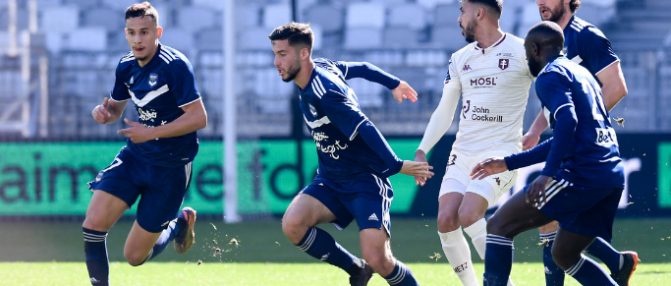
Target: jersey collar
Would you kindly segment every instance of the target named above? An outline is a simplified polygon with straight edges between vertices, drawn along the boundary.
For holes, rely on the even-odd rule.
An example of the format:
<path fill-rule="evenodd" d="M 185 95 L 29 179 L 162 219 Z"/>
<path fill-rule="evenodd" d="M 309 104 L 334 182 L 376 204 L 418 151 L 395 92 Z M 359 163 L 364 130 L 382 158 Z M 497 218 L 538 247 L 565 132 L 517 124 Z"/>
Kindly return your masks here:
<path fill-rule="evenodd" d="M 490 47 L 486 48 L 479 48 L 477 42 L 475 43 L 474 48 L 475 50 L 482 51 L 483 56 L 486 52 L 486 51 L 491 50 L 500 45 L 507 37 L 507 33 L 503 33 L 503 35 L 495 44 Z"/>

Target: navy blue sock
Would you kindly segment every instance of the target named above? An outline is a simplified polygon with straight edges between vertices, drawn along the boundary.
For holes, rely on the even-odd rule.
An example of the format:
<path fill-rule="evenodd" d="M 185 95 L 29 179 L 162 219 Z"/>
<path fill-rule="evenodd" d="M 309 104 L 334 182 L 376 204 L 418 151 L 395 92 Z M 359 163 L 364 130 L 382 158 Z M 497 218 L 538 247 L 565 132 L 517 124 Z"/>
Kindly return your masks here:
<path fill-rule="evenodd" d="M 566 273 L 576 279 L 581 285 L 588 286 L 618 286 L 614 280 L 593 260 L 581 254 L 581 259 L 573 265 L 573 266 L 566 270 Z"/>
<path fill-rule="evenodd" d="M 336 242 L 332 236 L 319 228 L 313 227 L 307 230 L 307 232 L 301 241 L 296 246 L 311 256 L 322 261 L 324 261 L 330 264 L 338 267 L 348 272 L 353 265 L 355 260 L 359 260 Z"/>
<path fill-rule="evenodd" d="M 557 266 L 553 259 L 551 252 L 552 246 L 554 242 L 556 234 L 556 230 L 555 232 L 547 233 L 546 234 L 542 233 L 540 235 L 541 242 L 543 245 L 543 260 L 545 275 L 546 286 L 564 286 L 565 275 L 563 270 Z"/>
<path fill-rule="evenodd" d="M 595 257 L 599 259 L 606 264 L 612 274 L 616 275 L 619 271 L 623 260 L 621 253 L 616 250 L 608 243 L 601 238 L 597 237 L 591 245 L 587 248 L 587 252 Z"/>
<path fill-rule="evenodd" d="M 488 234 L 486 242 L 485 261 L 485 271 L 483 277 L 483 286 L 506 286 L 508 282 L 512 267 L 514 250 L 513 243 L 513 239 L 491 234 Z"/>
<path fill-rule="evenodd" d="M 188 224 L 184 219 L 177 218 L 169 223 L 168 227 L 163 231 L 152 249 L 143 263 L 152 259 L 160 254 L 175 237 L 180 231 L 183 228 Z"/>
<path fill-rule="evenodd" d="M 397 260 L 394 269 L 390 275 L 383 277 L 390 285 L 407 286 L 419 286 L 419 285 L 413 274 L 409 268 L 401 262 Z"/>
<path fill-rule="evenodd" d="M 95 286 L 109 286 L 109 264 L 106 246 L 106 240 L 107 232 L 101 232 L 83 228 L 84 241 L 86 259 L 86 263 L 91 283 Z"/>

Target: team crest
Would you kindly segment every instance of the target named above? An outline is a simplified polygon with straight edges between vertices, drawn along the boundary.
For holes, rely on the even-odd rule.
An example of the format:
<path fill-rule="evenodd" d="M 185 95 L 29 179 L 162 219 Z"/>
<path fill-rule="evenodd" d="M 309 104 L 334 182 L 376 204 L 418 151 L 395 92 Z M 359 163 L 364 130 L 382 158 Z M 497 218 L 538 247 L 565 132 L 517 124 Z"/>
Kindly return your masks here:
<path fill-rule="evenodd" d="M 312 115 L 312 116 L 316 117 L 318 114 L 317 110 L 316 109 L 313 105 L 309 104 L 309 108 L 310 112 Z"/>
<path fill-rule="evenodd" d="M 158 75 L 155 73 L 151 73 L 149 76 L 149 85 L 153 87 L 155 84 L 156 86 Z"/>
<path fill-rule="evenodd" d="M 510 63 L 509 64 L 510 60 L 508 59 L 499 59 L 499 63 L 498 65 L 501 70 L 505 70 L 509 67 Z"/>

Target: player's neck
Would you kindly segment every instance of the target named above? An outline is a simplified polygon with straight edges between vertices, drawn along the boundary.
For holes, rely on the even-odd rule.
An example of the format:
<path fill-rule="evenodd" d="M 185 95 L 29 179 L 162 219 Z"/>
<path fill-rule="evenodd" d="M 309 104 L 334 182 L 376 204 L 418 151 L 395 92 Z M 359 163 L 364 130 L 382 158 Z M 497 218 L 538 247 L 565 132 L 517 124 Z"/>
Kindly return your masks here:
<path fill-rule="evenodd" d="M 498 26 L 493 27 L 483 29 L 477 39 L 478 44 L 477 44 L 479 48 L 485 49 L 489 48 L 499 41 L 503 37 L 504 33 Z"/>
<path fill-rule="evenodd" d="M 556 23 L 564 30 L 571 20 L 573 18 L 574 14 L 572 13 L 566 12 Z"/>
<path fill-rule="evenodd" d="M 140 67 L 143 67 L 149 63 L 153 58 L 158 50 L 158 46 L 156 46 L 154 51 L 144 60 L 139 60 L 138 58 L 137 62 Z"/>
<path fill-rule="evenodd" d="M 315 66 L 312 60 L 311 60 L 307 63 L 302 65 L 301 69 L 294 79 L 294 81 L 298 86 L 301 90 L 305 89 L 310 80 L 315 67 Z"/>

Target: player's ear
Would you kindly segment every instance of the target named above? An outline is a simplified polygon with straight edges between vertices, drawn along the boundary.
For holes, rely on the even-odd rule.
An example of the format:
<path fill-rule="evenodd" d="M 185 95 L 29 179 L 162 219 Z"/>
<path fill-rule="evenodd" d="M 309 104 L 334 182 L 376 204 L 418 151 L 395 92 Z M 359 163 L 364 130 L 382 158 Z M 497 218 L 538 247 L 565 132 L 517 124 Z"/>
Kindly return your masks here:
<path fill-rule="evenodd" d="M 303 47 L 300 52 L 300 56 L 302 60 L 307 60 L 309 58 L 310 54 L 309 50 L 307 47 Z"/>
<path fill-rule="evenodd" d="M 540 47 L 538 43 L 532 43 L 531 50 L 532 48 L 532 55 L 537 57 L 540 56 Z"/>
<path fill-rule="evenodd" d="M 158 26 L 157 29 L 157 38 L 161 38 L 163 30 L 164 29 L 160 26 Z"/>

